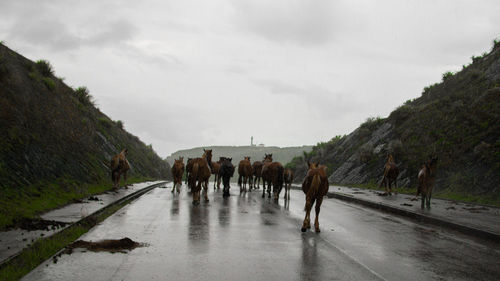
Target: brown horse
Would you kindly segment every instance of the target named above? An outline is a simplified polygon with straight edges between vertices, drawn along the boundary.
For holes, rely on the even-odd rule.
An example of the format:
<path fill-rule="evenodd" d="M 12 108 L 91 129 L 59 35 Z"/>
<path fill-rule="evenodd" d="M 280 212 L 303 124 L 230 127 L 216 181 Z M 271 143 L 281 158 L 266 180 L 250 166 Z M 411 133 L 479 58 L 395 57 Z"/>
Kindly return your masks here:
<path fill-rule="evenodd" d="M 189 180 L 190 172 L 191 174 L 193 164 L 192 160 L 193 160 L 192 158 L 188 158 L 187 161 L 185 171 L 186 169 L 186 173 L 185 184 L 188 184 Z"/>
<path fill-rule="evenodd" d="M 290 199 L 290 193 L 291 185 L 293 181 L 294 177 L 294 174 L 292 170 L 290 169 L 285 169 L 284 174 L 284 180 L 285 192 L 284 199 Z"/>
<path fill-rule="evenodd" d="M 115 155 L 111 160 L 110 163 L 111 172 L 111 176 L 113 183 L 113 187 L 115 190 L 119 188 L 119 180 L 121 175 L 123 174 L 124 181 L 125 185 L 124 185 L 126 188 L 127 184 L 126 182 L 127 178 L 127 172 L 130 168 L 130 165 L 126 157 L 128 153 L 128 149 L 124 148 L 120 153 Z"/>
<path fill-rule="evenodd" d="M 383 185 L 384 185 L 386 192 L 386 194 L 391 195 L 392 189 L 391 184 L 394 183 L 395 189 L 395 193 L 397 193 L 397 179 L 399 172 L 399 170 L 395 163 L 394 159 L 392 155 L 393 154 L 389 154 L 387 160 L 387 161 L 384 167 L 384 171 L 383 178 L 379 186 L 379 188 Z"/>
<path fill-rule="evenodd" d="M 220 164 L 223 159 L 221 156 L 218 162 L 212 162 L 212 166 L 211 173 L 215 176 L 214 179 L 214 190 L 215 190 L 217 186 L 217 189 L 221 188 L 220 187 L 220 179 L 219 174 L 220 168 Z"/>
<path fill-rule="evenodd" d="M 272 154 L 265 154 L 265 156 L 261 173 L 263 181 L 263 189 L 262 198 L 265 198 L 266 182 L 267 184 L 268 199 L 271 197 L 271 183 L 273 187 L 273 191 L 274 199 L 277 200 L 283 186 L 283 180 L 284 170 L 283 165 L 279 162 L 273 162 Z"/>
<path fill-rule="evenodd" d="M 261 188 L 259 187 L 260 181 L 262 177 L 262 169 L 263 163 L 260 161 L 256 161 L 252 164 L 253 172 L 253 187 L 257 189 Z M 258 184 L 257 185 L 257 186 L 254 185 Z"/>
<path fill-rule="evenodd" d="M 211 175 L 211 166 L 212 150 L 205 150 L 204 148 L 204 153 L 202 157 L 193 159 L 192 169 L 190 173 L 189 180 L 189 185 L 193 194 L 193 204 L 197 206 L 200 202 L 200 196 L 202 185 L 203 187 L 205 202 L 209 202 L 208 195 L 208 182 Z"/>
<path fill-rule="evenodd" d="M 172 193 L 174 193 L 175 188 L 177 187 L 177 193 L 180 193 L 180 188 L 182 185 L 182 177 L 184 172 L 184 168 L 183 157 L 179 157 L 179 159 L 175 161 L 171 169 L 172 174 L 174 179 L 174 184 L 172 189 Z"/>
<path fill-rule="evenodd" d="M 250 157 L 246 156 L 243 161 L 242 159 L 239 163 L 238 168 L 239 179 L 238 177 L 238 185 L 240 188 L 240 192 L 245 191 L 246 193 L 247 180 L 249 184 L 249 189 L 251 192 L 252 183 L 252 179 L 253 171 L 252 166 L 250 161 Z"/>
<path fill-rule="evenodd" d="M 319 223 L 319 217 L 320 209 L 324 196 L 328 193 L 329 185 L 326 173 L 326 166 L 318 166 L 319 163 L 308 163 L 309 169 L 304 180 L 302 185 L 302 189 L 306 196 L 305 209 L 306 213 L 301 230 L 304 233 L 310 226 L 310 212 L 313 205 L 316 201 L 315 209 L 316 213 L 315 222 L 315 228 L 316 232 L 320 232 Z"/>
<path fill-rule="evenodd" d="M 418 174 L 418 187 L 416 196 L 418 197 L 419 193 L 421 193 L 421 208 L 424 209 L 424 202 L 429 209 L 430 207 L 430 202 L 435 181 L 437 165 L 437 157 L 432 157 L 427 163 L 422 166 Z"/>

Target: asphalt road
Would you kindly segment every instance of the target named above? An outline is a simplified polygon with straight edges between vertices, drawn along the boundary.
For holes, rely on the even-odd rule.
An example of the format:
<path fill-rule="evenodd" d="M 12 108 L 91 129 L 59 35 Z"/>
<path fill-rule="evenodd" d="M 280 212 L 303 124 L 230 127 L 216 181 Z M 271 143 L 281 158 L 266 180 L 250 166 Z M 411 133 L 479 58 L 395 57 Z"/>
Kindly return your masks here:
<path fill-rule="evenodd" d="M 498 280 L 500 273 L 500 245 L 430 225 L 423 224 L 390 214 L 333 199 L 324 198 L 320 219 L 321 234 L 310 231 L 301 234 L 300 229 L 304 213 L 304 195 L 299 191 L 292 191 L 291 199 L 287 205 L 281 198 L 277 203 L 269 199 L 262 199 L 259 192 L 250 192 L 240 195 L 238 188 L 233 187 L 229 198 L 223 200 L 221 191 L 209 191 L 210 202 L 193 206 L 184 186 L 180 195 L 173 195 L 170 188 L 156 188 L 122 209 L 83 236 L 82 240 L 118 239 L 126 237 L 146 245 L 124 253 L 95 252 L 79 250 L 61 256 L 55 264 L 52 258 L 27 275 L 23 280 L 381 280 L 430 280 L 435 279 L 458 280 Z"/>

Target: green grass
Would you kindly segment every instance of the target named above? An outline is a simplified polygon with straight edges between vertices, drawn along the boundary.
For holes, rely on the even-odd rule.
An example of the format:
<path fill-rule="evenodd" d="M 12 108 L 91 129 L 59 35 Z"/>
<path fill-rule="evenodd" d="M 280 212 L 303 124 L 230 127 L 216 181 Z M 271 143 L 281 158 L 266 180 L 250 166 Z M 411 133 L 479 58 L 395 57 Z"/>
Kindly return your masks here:
<path fill-rule="evenodd" d="M 49 237 L 39 239 L 30 247 L 23 250 L 20 255 L 10 261 L 5 265 L 0 268 L 0 280 L 18 280 L 49 258 L 68 245 L 76 240 L 82 235 L 130 202 L 131 201 L 127 201 L 109 208 L 102 212 L 96 218 L 90 217 L 86 219 L 82 222 L 69 227 Z"/>
<path fill-rule="evenodd" d="M 54 90 L 56 88 L 56 84 L 55 83 L 51 78 L 47 77 L 43 77 L 42 80 L 43 82 L 49 90 Z"/>
<path fill-rule="evenodd" d="M 76 199 L 81 199 L 96 194 L 111 190 L 112 186 L 111 181 L 102 181 L 96 184 L 83 184 L 67 179 L 60 179 L 55 183 L 48 183 L 44 182 L 21 189 L 17 188 L 12 188 L 5 190 L 0 190 L 0 230 L 12 225 L 18 220 L 22 218 L 35 218 L 40 214 L 53 209 L 64 206 L 72 202 Z M 127 180 L 127 184 L 141 182 L 151 179 L 142 177 L 132 177 Z"/>
<path fill-rule="evenodd" d="M 433 194 L 433 198 L 437 198 L 442 199 L 462 202 L 479 204 L 500 207 L 500 198 L 484 195 L 478 195 L 466 194 L 452 191 L 445 189 L 446 190 L 435 191 Z M 349 187 L 366 189 L 373 190 L 377 190 L 383 192 L 385 191 L 384 187 L 379 188 L 378 185 L 373 182 L 369 182 L 371 183 L 360 184 L 344 185 Z M 398 188 L 397 192 L 401 194 L 414 195 L 416 194 L 417 188 L 415 187 L 413 188 Z M 393 191 L 395 190 L 393 187 Z"/>
<path fill-rule="evenodd" d="M 489 205 L 493 206 L 500 207 L 500 198 L 496 197 L 489 196 L 483 195 L 476 195 L 460 193 L 452 191 L 446 190 L 441 191 L 437 191 L 434 195 L 435 198 L 445 199 L 450 200 L 463 202 L 480 204 L 485 205 Z"/>

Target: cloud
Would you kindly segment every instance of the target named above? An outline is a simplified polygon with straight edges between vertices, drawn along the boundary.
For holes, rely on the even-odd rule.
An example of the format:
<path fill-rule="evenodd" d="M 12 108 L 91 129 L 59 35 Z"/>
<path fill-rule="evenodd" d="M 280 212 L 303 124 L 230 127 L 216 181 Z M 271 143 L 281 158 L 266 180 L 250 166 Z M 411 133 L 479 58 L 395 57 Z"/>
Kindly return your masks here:
<path fill-rule="evenodd" d="M 262 1 L 234 1 L 233 3 L 235 10 L 235 21 L 237 26 L 245 30 L 247 30 L 268 40 L 283 43 L 292 43 L 302 45 L 320 45 L 329 42 L 334 39 L 335 25 L 335 17 L 333 1 L 323 0 L 317 1 L 301 0 L 287 1 L 283 0 L 279 1 Z"/>
<path fill-rule="evenodd" d="M 22 40 L 27 43 L 37 46 L 42 45 L 49 48 L 54 51 L 60 51 L 73 50 L 85 46 L 98 47 L 114 45 L 119 45 L 124 42 L 131 40 L 136 33 L 136 29 L 129 21 L 121 20 L 111 22 L 103 26 L 103 28 L 96 32 L 89 27 L 81 27 L 79 32 L 73 31 L 62 21 L 57 19 L 41 18 L 40 19 L 30 20 L 21 19 L 14 23 L 10 31 L 10 37 L 15 39 Z M 89 36 L 84 36 L 85 33 L 90 34 Z"/>
<path fill-rule="evenodd" d="M 267 88 L 271 94 L 280 95 L 301 95 L 306 94 L 306 90 L 303 88 L 293 85 L 289 83 L 282 82 L 281 80 L 267 78 L 265 79 L 258 79 L 254 80 L 254 83 L 260 86 Z"/>

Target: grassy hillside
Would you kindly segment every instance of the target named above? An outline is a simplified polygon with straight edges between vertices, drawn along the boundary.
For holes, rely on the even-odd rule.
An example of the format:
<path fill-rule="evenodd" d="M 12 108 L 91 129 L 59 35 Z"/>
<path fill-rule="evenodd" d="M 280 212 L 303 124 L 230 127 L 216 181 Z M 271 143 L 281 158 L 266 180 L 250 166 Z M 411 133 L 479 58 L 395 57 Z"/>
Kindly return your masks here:
<path fill-rule="evenodd" d="M 296 169 L 300 181 L 305 172 L 305 162 L 318 160 L 329 167 L 330 180 L 332 183 L 374 186 L 381 180 L 382 169 L 387 153 L 393 153 L 400 170 L 399 183 L 410 191 L 416 187 L 416 180 L 419 167 L 433 153 L 439 157 L 436 190 L 440 196 L 453 199 L 459 199 L 499 205 L 500 201 L 500 108 L 500 44 L 495 41 L 491 52 L 484 54 L 480 57 L 472 57 L 472 62 L 457 73 L 448 72 L 443 75 L 442 82 L 425 87 L 420 97 L 406 102 L 394 111 L 386 118 L 370 118 L 351 134 L 334 138 L 329 142 L 320 144 L 314 147 L 311 153 L 295 159 L 287 165 Z"/>
<path fill-rule="evenodd" d="M 251 162 L 258 161 L 262 161 L 265 154 L 273 153 L 273 160 L 283 162 L 281 163 L 286 163 L 292 160 L 292 158 L 312 150 L 312 146 L 290 147 L 282 147 L 284 148 L 276 147 L 242 146 L 211 146 L 209 147 L 201 147 L 185 150 L 177 151 L 165 159 L 171 164 L 173 164 L 174 159 L 178 159 L 179 156 L 184 156 L 185 161 L 190 158 L 200 157 L 203 153 L 203 149 L 213 149 L 213 160 L 216 161 L 222 156 L 227 157 L 232 157 L 235 165 L 246 156 L 251 156 Z"/>
<path fill-rule="evenodd" d="M 147 146 L 136 137 L 124 130 L 122 121 L 113 121 L 94 106 L 91 95 L 85 87 L 74 89 L 64 84 L 62 80 L 54 76 L 49 62 L 41 60 L 35 63 L 0 44 L 0 143 L 0 229 L 23 217 L 32 217 L 43 211 L 63 205 L 74 199 L 111 188 L 110 173 L 108 163 L 112 156 L 123 148 L 128 148 L 131 167 L 130 178 L 137 180 L 148 178 L 163 179 L 169 177 L 169 165 L 154 152 L 151 146 Z"/>

